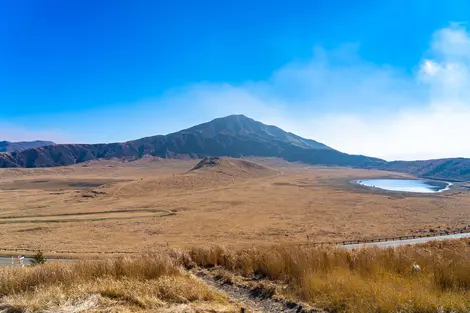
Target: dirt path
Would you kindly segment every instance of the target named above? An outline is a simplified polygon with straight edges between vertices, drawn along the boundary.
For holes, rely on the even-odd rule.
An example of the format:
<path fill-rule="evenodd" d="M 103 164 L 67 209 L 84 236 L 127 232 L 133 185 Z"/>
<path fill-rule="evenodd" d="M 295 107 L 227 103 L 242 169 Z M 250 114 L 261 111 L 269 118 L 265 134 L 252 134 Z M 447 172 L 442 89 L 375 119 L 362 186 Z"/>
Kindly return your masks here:
<path fill-rule="evenodd" d="M 322 311 L 307 309 L 304 308 L 300 305 L 293 303 L 286 302 L 286 303 L 275 300 L 268 297 L 261 297 L 256 295 L 252 290 L 233 284 L 228 284 L 216 279 L 206 270 L 196 270 L 195 275 L 201 279 L 207 284 L 219 291 L 221 291 L 226 294 L 232 302 L 237 304 L 241 307 L 245 309 L 245 311 L 241 310 L 241 312 L 252 313 L 321 313 Z"/>
<path fill-rule="evenodd" d="M 109 200 L 113 200 L 116 199 L 117 195 L 124 187 L 128 187 L 128 186 L 137 182 L 139 181 L 135 180 L 132 180 L 132 181 L 124 183 L 116 189 L 114 191 L 112 195 Z"/>

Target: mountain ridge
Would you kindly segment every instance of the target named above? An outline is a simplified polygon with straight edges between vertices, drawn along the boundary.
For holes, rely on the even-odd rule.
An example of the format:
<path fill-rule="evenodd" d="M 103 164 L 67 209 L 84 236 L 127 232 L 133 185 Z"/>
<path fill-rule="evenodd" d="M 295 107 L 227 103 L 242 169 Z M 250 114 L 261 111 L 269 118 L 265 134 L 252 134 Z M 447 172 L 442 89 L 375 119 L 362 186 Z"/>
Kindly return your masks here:
<path fill-rule="evenodd" d="M 117 158 L 137 159 L 147 155 L 169 158 L 188 157 L 192 158 L 215 157 L 236 157 L 251 156 L 278 157 L 291 161 L 298 161 L 313 164 L 348 166 L 359 166 L 376 162 L 380 163 L 384 160 L 363 156 L 349 155 L 335 150 L 322 143 L 286 132 L 275 126 L 266 125 L 243 115 L 232 115 L 220 118 L 173 133 L 166 135 L 158 135 L 120 143 L 98 144 L 63 144 L 35 148 L 0 155 L 0 167 L 48 167 L 70 165 L 100 158 Z"/>
<path fill-rule="evenodd" d="M 250 156 L 261 157 L 277 157 L 292 162 L 301 162 L 312 165 L 343 166 L 367 169 L 376 169 L 408 173 L 420 177 L 445 180 L 470 181 L 470 159 L 461 158 L 414 161 L 396 161 L 390 162 L 377 158 L 361 155 L 352 155 L 338 151 L 324 144 L 311 139 L 307 139 L 285 131 L 275 126 L 267 125 L 242 115 L 230 115 L 165 135 L 158 135 L 120 143 L 96 144 L 63 144 L 49 145 L 5 153 L 0 153 L 0 168 L 11 167 L 23 167 L 27 168 L 63 166 L 75 164 L 97 159 L 118 158 L 132 160 L 139 159 L 147 155 L 165 158 L 246 157 Z"/>
<path fill-rule="evenodd" d="M 470 158 L 457 157 L 459 158 L 449 158 L 425 160 L 407 161 L 395 161 L 387 162 L 385 166 L 378 169 L 384 169 L 390 171 L 394 171 L 408 173 L 420 177 L 438 180 L 457 181 L 470 181 Z"/>
<path fill-rule="evenodd" d="M 0 152 L 12 152 L 30 149 L 33 148 L 41 147 L 42 146 L 55 145 L 55 143 L 51 141 L 48 141 L 36 140 L 34 141 L 24 141 L 16 142 L 4 141 L 0 141 Z"/>

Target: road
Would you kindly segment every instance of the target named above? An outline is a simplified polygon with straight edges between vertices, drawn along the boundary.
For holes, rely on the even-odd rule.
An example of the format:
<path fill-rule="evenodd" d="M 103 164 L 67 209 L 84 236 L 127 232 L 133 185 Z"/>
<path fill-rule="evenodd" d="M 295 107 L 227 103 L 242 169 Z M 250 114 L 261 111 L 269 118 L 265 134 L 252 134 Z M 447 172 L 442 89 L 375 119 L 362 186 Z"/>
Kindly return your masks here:
<path fill-rule="evenodd" d="M 12 264 L 11 259 L 11 257 L 0 257 L 0 266 L 9 266 Z M 48 262 L 62 262 L 69 261 L 71 260 L 61 259 L 47 259 Z M 30 262 L 31 258 L 27 258 L 25 257 L 23 261 L 24 264 L 26 265 L 30 264 Z M 13 257 L 14 265 L 17 266 L 19 265 L 19 260 L 16 258 L 18 257 Z"/>
<path fill-rule="evenodd" d="M 446 235 L 441 236 L 431 237 L 427 237 L 411 239 L 397 240 L 392 241 L 376 242 L 357 244 L 353 244 L 345 245 L 344 247 L 349 249 L 374 246 L 386 248 L 389 247 L 394 247 L 402 245 L 416 244 L 425 243 L 431 241 L 435 241 L 453 239 L 470 238 L 470 233 L 464 233 L 460 234 Z"/>

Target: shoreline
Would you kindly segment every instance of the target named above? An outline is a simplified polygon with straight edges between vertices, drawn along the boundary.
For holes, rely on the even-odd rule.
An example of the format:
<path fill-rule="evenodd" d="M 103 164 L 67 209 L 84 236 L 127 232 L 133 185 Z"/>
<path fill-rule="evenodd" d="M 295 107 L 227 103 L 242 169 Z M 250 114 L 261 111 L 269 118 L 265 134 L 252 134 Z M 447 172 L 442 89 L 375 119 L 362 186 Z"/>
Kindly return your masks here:
<path fill-rule="evenodd" d="M 391 179 L 389 178 L 385 179 L 377 178 L 372 179 L 361 179 L 351 180 L 350 183 L 362 186 L 364 187 L 378 189 L 389 192 L 402 192 L 418 194 L 432 194 L 441 193 L 450 190 L 454 184 L 450 182 L 438 182 L 430 180 L 422 179 Z M 445 184 L 445 187 L 438 190 L 432 190 L 432 188 L 428 189 L 428 191 L 422 191 L 402 190 L 386 189 L 388 188 L 378 187 L 374 185 L 368 185 L 362 182 L 367 181 L 380 180 L 394 180 L 419 181 L 424 183 L 431 187 L 439 187 Z"/>

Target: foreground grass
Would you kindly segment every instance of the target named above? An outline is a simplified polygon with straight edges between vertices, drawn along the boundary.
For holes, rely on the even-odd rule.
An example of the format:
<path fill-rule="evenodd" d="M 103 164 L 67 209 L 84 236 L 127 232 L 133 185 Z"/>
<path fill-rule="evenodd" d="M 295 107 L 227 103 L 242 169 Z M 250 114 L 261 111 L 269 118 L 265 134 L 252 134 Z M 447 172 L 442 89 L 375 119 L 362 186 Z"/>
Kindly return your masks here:
<path fill-rule="evenodd" d="M 197 265 L 207 267 L 221 267 L 231 274 L 236 274 L 247 278 L 275 282 L 288 288 L 278 288 L 275 292 L 281 295 L 301 300 L 330 312 L 470 312 L 470 240 L 448 242 L 437 242 L 422 246 L 412 246 L 389 249 L 374 248 L 351 251 L 336 249 L 301 247 L 285 247 L 255 248 L 235 251 L 218 247 L 207 249 L 193 249 L 190 254 L 192 259 Z M 423 269 L 419 272 L 412 272 L 412 266 L 416 262 Z"/>
<path fill-rule="evenodd" d="M 238 312 L 238 308 L 223 295 L 196 278 L 183 269 L 196 266 L 210 268 L 212 272 L 234 283 L 256 288 L 265 295 L 304 302 L 328 312 L 401 313 L 415 312 L 422 313 L 470 312 L 470 239 L 388 249 L 371 248 L 352 251 L 342 249 L 289 246 L 262 247 L 238 250 L 219 247 L 196 249 L 186 252 L 176 251 L 151 255 L 140 258 L 128 258 L 48 264 L 42 266 L 21 268 L 0 267 L 0 312 L 140 312 Z M 411 268 L 414 263 L 420 265 L 422 271 L 414 272 Z"/>
<path fill-rule="evenodd" d="M 234 310 L 228 306 L 224 297 L 213 290 L 208 288 L 205 284 L 184 272 L 177 263 L 166 255 L 160 254 L 137 259 L 116 259 L 105 261 L 87 261 L 75 262 L 68 264 L 58 263 L 28 268 L 0 268 L 0 311 L 13 312 L 77 312 L 93 310 L 97 312 L 112 308 L 114 312 L 138 311 L 169 312 L 181 310 L 185 312 L 206 312 L 204 308 L 217 308 L 221 312 L 230 312 Z"/>

